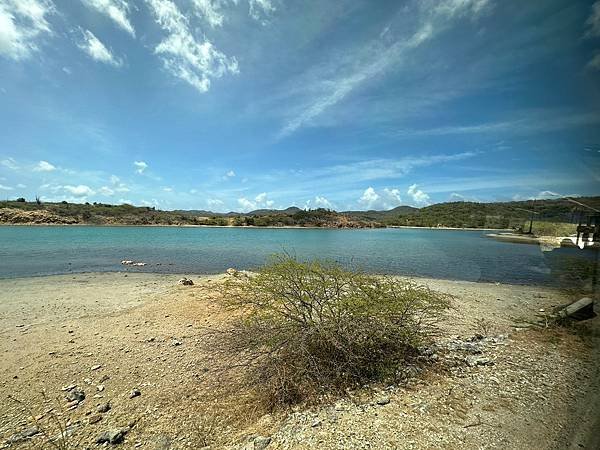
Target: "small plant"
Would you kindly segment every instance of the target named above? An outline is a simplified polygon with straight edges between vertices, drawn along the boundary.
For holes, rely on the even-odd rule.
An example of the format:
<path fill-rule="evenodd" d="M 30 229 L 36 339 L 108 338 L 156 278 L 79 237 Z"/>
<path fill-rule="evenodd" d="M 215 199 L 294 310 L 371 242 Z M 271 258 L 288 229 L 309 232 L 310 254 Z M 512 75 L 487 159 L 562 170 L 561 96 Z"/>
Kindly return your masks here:
<path fill-rule="evenodd" d="M 493 334 L 495 327 L 494 323 L 488 319 L 484 318 L 477 318 L 473 327 L 473 331 L 478 334 L 484 337 L 488 337 Z"/>
<path fill-rule="evenodd" d="M 77 424 L 69 424 L 69 420 L 64 418 L 64 409 L 61 403 L 61 399 L 58 399 L 54 402 L 50 401 L 44 392 L 42 392 L 42 397 L 46 405 L 51 404 L 55 404 L 42 417 L 36 416 L 32 410 L 25 405 L 23 401 L 11 396 L 9 398 L 25 408 L 32 420 L 35 428 L 42 437 L 33 437 L 36 440 L 34 448 L 39 449 L 62 450 L 73 450 L 81 448 L 81 438 L 77 439 L 73 438 L 72 433 Z M 54 409 L 58 407 L 58 412 Z"/>
<path fill-rule="evenodd" d="M 449 307 L 449 297 L 412 282 L 390 277 L 382 277 L 346 270 L 334 263 L 317 261 L 301 262 L 287 256 L 276 256 L 271 263 L 262 268 L 255 276 L 238 277 L 226 283 L 222 292 L 228 305 L 236 311 L 238 319 L 233 327 L 220 335 L 225 338 L 220 348 L 237 362 L 232 365 L 243 366 L 245 380 L 255 388 L 269 407 L 297 402 L 335 392 L 369 381 L 393 376 L 402 364 L 417 353 L 416 348 L 425 343 L 436 330 L 435 326 L 442 313 Z"/>

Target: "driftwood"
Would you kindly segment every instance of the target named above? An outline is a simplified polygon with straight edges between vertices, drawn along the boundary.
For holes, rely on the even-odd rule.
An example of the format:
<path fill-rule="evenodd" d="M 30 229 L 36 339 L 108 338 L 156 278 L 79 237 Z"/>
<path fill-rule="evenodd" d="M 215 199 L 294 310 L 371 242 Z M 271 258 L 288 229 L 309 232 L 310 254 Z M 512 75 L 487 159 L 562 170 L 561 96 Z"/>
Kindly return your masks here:
<path fill-rule="evenodd" d="M 568 318 L 578 320 L 583 320 L 595 317 L 594 308 L 594 299 L 587 297 L 585 297 L 567 306 L 558 313 L 560 318 Z"/>

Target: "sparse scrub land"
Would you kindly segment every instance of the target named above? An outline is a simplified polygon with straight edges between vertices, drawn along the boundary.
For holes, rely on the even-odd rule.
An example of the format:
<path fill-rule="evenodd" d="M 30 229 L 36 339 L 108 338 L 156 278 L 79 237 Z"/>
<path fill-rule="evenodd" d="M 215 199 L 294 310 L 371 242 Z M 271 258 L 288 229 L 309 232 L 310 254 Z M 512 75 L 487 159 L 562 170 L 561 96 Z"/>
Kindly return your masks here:
<path fill-rule="evenodd" d="M 546 222 L 538 222 L 534 221 L 532 228 L 532 233 L 537 236 L 551 236 L 555 237 L 568 236 L 577 233 L 577 224 L 568 223 Z M 527 230 L 529 226 L 529 223 L 526 223 L 523 227 L 524 230 Z"/>
<path fill-rule="evenodd" d="M 99 203 L 74 204 L 66 202 L 46 203 L 37 198 L 35 202 L 27 202 L 23 197 L 13 201 L 0 201 L 0 224 L 77 224 L 100 225 L 175 225 L 282 227 L 287 226 L 335 228 L 374 228 L 391 226 L 438 227 L 469 228 L 528 229 L 529 210 L 534 206 L 529 201 L 487 203 L 463 202 L 440 203 L 421 208 L 402 206 L 386 211 L 352 211 L 338 212 L 321 208 L 308 211 L 293 207 L 282 210 L 259 210 L 246 213 L 217 213 L 199 210 L 183 211 L 161 211 L 153 207 L 138 207 L 126 204 L 114 205 Z M 533 230 L 536 235 L 550 236 L 570 234 L 575 227 L 571 222 L 576 221 L 579 209 L 565 199 L 540 200 L 535 203 L 536 219 Z M 600 197 L 584 197 L 579 199 L 583 203 L 600 209 Z"/>
<path fill-rule="evenodd" d="M 436 323 L 449 306 L 450 297 L 409 281 L 404 281 L 390 277 L 380 277 L 346 270 L 334 263 L 317 261 L 301 262 L 286 256 L 278 256 L 255 275 L 235 277 L 224 285 L 222 292 L 225 303 L 236 312 L 237 320 L 226 332 L 217 334 L 216 346 L 229 364 L 245 367 L 244 378 L 248 386 L 255 386 L 259 396 L 270 408 L 333 395 L 373 380 L 394 379 L 395 373 L 404 363 L 417 355 L 419 347 L 429 342 L 436 329 Z"/>

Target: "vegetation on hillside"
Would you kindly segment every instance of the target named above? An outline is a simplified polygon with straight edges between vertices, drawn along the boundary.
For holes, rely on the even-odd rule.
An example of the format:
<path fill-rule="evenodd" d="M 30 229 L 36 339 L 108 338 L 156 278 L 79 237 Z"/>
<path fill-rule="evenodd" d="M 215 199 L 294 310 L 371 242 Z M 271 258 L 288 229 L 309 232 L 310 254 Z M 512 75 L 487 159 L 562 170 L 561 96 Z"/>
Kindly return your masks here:
<path fill-rule="evenodd" d="M 67 224 L 89 224 L 160 225 L 267 226 L 287 226 L 342 228 L 358 228 L 392 226 L 520 229 L 528 231 L 528 222 L 534 210 L 534 233 L 540 235 L 570 234 L 573 226 L 544 225 L 550 222 L 557 224 L 576 223 L 580 215 L 585 215 L 585 209 L 565 199 L 490 203 L 462 202 L 441 203 L 419 208 L 401 206 L 388 211 L 356 211 L 338 212 L 326 209 L 304 210 L 293 207 L 283 210 L 259 210 L 246 213 L 215 213 L 207 211 L 161 211 L 151 207 L 137 207 L 130 205 L 114 205 L 99 203 L 78 204 L 63 202 L 58 203 L 28 202 L 21 198 L 14 201 L 0 201 L 0 223 Z M 600 197 L 583 197 L 577 201 L 600 210 Z"/>
<path fill-rule="evenodd" d="M 243 376 L 248 385 L 257 390 L 260 397 L 271 407 L 314 399 L 374 380 L 393 379 L 400 374 L 405 361 L 418 357 L 418 347 L 426 344 L 436 329 L 435 324 L 449 305 L 449 297 L 412 282 L 390 277 L 382 277 L 346 270 L 334 263 L 317 261 L 301 262 L 287 256 L 278 256 L 252 276 L 240 274 L 228 281 L 222 291 L 224 301 L 235 311 L 234 316 L 238 318 L 230 329 L 216 334 L 216 342 L 210 342 L 211 347 L 234 367 L 244 367 Z"/>

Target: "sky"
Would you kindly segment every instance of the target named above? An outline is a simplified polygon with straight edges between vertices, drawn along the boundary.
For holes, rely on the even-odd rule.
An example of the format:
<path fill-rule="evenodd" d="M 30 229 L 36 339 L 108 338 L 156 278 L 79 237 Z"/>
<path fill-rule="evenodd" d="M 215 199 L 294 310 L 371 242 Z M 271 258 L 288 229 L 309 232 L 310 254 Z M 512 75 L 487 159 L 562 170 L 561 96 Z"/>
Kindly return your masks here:
<path fill-rule="evenodd" d="M 504 201 L 572 195 L 600 195 L 600 1 L 551 0 L 528 2 L 513 0 L 305 0 L 0 0 L 0 198 L 39 197 L 44 201 L 127 203 L 164 209 L 203 209 L 221 212 L 295 206 L 344 210 L 389 209 L 401 205 L 423 206 L 446 201 Z"/>

